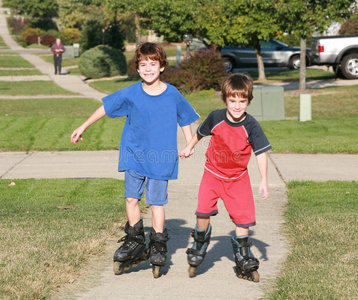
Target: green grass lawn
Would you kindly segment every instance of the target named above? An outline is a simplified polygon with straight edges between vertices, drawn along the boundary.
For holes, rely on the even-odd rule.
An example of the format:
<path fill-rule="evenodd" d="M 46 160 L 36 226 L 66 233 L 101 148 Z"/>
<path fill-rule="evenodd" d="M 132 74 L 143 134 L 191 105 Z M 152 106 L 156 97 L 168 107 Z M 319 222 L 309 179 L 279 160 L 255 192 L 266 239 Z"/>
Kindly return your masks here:
<path fill-rule="evenodd" d="M 2 37 L 0 35 L 0 49 L 9 49 L 9 48 L 5 42 L 4 41 Z"/>
<path fill-rule="evenodd" d="M 111 150 L 118 149 L 123 126 L 124 126 L 124 118 L 111 119 L 109 118 L 104 118 L 88 129 L 84 135 L 85 142 L 77 144 L 70 143 L 70 136 L 74 129 L 81 125 L 101 104 L 97 101 L 92 99 L 72 98 L 67 99 L 32 99 L 10 100 L 0 100 L 0 151 L 26 151 L 37 150 L 41 151 L 88 150 Z"/>
<path fill-rule="evenodd" d="M 0 68 L 34 68 L 34 67 L 31 63 L 24 59 L 19 55 L 10 54 L 12 55 L 6 55 L 2 54 L 4 55 L 0 55 Z"/>
<path fill-rule="evenodd" d="M 1 256 L 0 265 L 0 299 L 47 299 L 58 287 L 74 280 L 80 269 L 92 257 L 101 254 L 109 240 L 113 243 L 122 235 L 122 231 L 119 227 L 123 225 L 125 220 L 124 182 L 112 179 L 57 179 L 41 180 L 30 179 L 26 180 L 0 180 L 0 234 L 1 238 L 0 249 Z M 12 181 L 16 185 L 10 185 Z"/>
<path fill-rule="evenodd" d="M 62 67 L 74 66 L 78 65 L 80 58 L 81 57 L 78 57 L 74 58 L 63 58 L 62 63 Z M 53 63 L 53 55 L 49 54 L 51 55 L 46 54 L 48 55 L 39 54 L 40 58 L 47 62 L 52 63 Z"/>
<path fill-rule="evenodd" d="M 34 69 L 18 70 L 1 70 L 0 68 L 0 76 L 22 76 L 39 75 L 44 75 L 38 69 Z"/>
<path fill-rule="evenodd" d="M 265 84 L 267 83 L 274 82 L 286 82 L 297 81 L 299 78 L 299 70 L 266 70 L 265 73 L 267 81 Z M 319 69 L 306 69 L 306 78 L 307 80 L 312 79 L 316 80 L 323 79 L 332 79 L 336 78 L 335 74 L 331 72 L 326 71 Z M 257 80 L 258 76 L 258 71 L 248 71 L 244 73 L 246 73 L 250 75 L 254 80 Z"/>
<path fill-rule="evenodd" d="M 85 134 L 86 142 L 74 145 L 67 142 L 72 131 L 84 121 L 100 104 L 96 100 L 82 99 L 29 99 L 25 100 L 0 100 L 0 151 L 19 151 L 42 150 L 54 151 L 59 150 L 100 150 L 117 149 L 121 132 L 124 122 L 124 118 L 113 119 L 105 118 L 98 123 L 90 127 Z M 297 120 L 267 121 L 260 122 L 273 147 L 273 152 L 286 153 L 358 153 L 358 144 L 356 140 L 358 133 L 358 128 L 356 124 L 358 109 L 358 87 L 353 87 L 328 88 L 312 94 L 312 121 L 301 122 Z M 214 91 L 204 91 L 191 95 L 187 95 L 187 99 L 201 116 L 202 121 L 212 110 L 225 107 L 220 98 Z M 91 82 L 92 87 L 100 86 L 101 91 L 109 93 L 134 82 L 117 80 Z M 298 96 L 289 96 L 285 97 L 286 114 L 290 117 L 298 117 Z M 340 102 L 336 99 L 344 99 L 344 105 Z"/>
<path fill-rule="evenodd" d="M 9 95 L 13 96 L 22 95 L 78 95 L 75 93 L 71 92 L 60 87 L 52 81 L 28 81 L 8 82 L 0 81 L 0 95 Z"/>
<path fill-rule="evenodd" d="M 129 78 L 127 79 L 119 79 L 105 80 L 89 82 L 89 85 L 93 88 L 101 92 L 109 94 L 129 86 L 139 81 L 139 79 L 137 80 L 133 80 Z"/>
<path fill-rule="evenodd" d="M 276 287 L 269 297 L 271 300 L 286 299 L 357 299 L 358 291 L 358 279 L 357 275 L 358 265 L 358 225 L 357 221 L 358 201 L 358 182 L 299 182 L 295 181 L 288 184 L 288 196 L 289 200 L 285 217 L 286 221 L 284 229 L 289 242 L 289 253 L 286 261 L 282 263 L 282 271 L 278 278 Z"/>

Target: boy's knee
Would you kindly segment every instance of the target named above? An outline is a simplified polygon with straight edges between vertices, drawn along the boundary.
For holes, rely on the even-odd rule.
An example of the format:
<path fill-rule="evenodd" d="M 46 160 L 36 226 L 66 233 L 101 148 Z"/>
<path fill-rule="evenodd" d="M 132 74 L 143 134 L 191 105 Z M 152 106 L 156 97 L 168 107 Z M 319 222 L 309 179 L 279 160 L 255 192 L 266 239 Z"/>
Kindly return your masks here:
<path fill-rule="evenodd" d="M 126 199 L 126 203 L 130 205 L 134 205 L 138 203 L 139 200 L 137 198 L 127 197 Z"/>

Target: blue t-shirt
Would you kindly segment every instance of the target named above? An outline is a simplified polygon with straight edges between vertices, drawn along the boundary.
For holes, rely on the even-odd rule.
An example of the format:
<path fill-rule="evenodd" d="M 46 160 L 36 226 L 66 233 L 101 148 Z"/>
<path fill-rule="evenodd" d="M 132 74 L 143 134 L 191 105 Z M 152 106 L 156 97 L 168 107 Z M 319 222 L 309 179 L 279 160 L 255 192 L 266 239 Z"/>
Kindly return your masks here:
<path fill-rule="evenodd" d="M 112 118 L 127 116 L 121 139 L 118 171 L 133 170 L 138 171 L 143 175 L 155 179 L 164 180 L 177 179 L 178 169 L 177 130 L 177 124 L 182 127 L 190 124 L 197 120 L 199 116 L 190 104 L 174 86 L 167 84 L 167 89 L 159 95 L 153 96 L 146 93 L 143 89 L 141 81 L 128 87 L 111 94 L 103 98 L 103 102 L 106 115 Z"/>

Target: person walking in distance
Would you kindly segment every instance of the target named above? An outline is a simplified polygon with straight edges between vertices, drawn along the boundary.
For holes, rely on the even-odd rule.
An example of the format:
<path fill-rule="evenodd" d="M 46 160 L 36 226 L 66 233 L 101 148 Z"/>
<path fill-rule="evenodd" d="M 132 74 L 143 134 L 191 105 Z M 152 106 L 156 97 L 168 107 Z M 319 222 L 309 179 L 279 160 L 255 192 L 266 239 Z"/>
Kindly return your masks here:
<path fill-rule="evenodd" d="M 53 74 L 57 75 L 56 74 L 60 75 L 61 73 L 62 59 L 62 55 L 66 50 L 64 46 L 61 42 L 61 39 L 57 38 L 56 41 L 56 43 L 52 45 L 51 50 L 53 53 L 54 63 L 55 73 Z"/>

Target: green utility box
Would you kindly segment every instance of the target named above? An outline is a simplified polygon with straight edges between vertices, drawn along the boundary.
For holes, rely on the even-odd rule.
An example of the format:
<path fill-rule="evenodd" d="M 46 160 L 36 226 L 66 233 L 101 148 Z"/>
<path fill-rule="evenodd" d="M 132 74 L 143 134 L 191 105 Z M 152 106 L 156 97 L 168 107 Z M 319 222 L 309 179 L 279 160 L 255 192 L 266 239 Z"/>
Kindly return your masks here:
<path fill-rule="evenodd" d="M 65 45 L 65 47 L 66 51 L 63 54 L 63 58 L 70 58 L 79 57 L 80 55 L 80 45 L 77 43 L 76 43 L 72 45 Z"/>
<path fill-rule="evenodd" d="M 254 98 L 252 100 L 247 110 L 247 112 L 257 119 L 258 121 L 277 120 L 281 120 L 285 119 L 284 95 L 284 91 L 283 87 L 273 86 L 255 86 L 253 93 Z"/>

